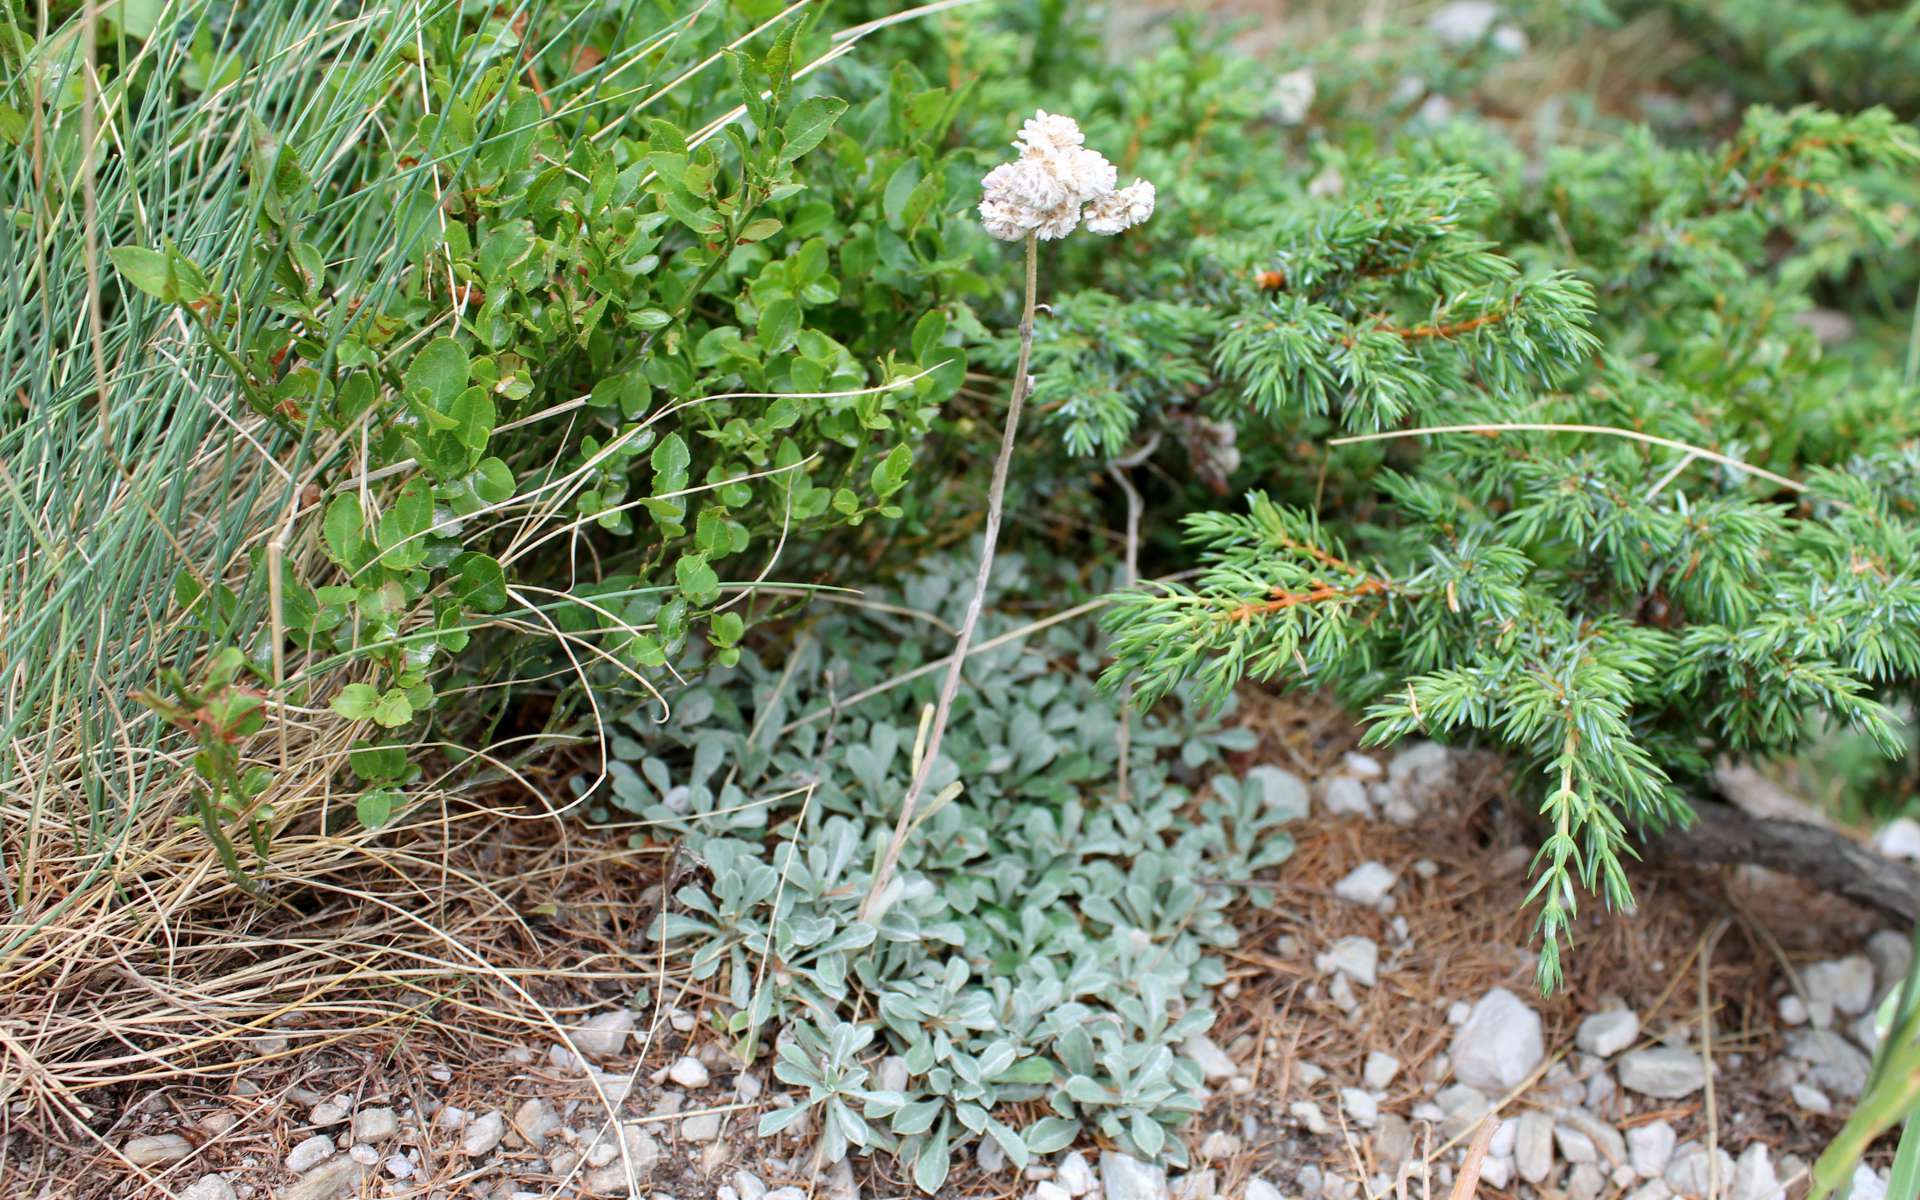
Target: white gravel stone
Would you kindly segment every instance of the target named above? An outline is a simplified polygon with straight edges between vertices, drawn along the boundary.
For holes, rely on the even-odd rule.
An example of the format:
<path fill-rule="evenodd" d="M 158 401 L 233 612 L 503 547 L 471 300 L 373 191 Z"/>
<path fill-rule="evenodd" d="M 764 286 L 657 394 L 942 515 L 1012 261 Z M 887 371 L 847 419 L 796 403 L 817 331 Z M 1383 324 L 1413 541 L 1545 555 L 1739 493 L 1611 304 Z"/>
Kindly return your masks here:
<path fill-rule="evenodd" d="M 625 1049 L 634 1026 L 634 1016 L 629 1010 L 619 1009 L 596 1015 L 581 1026 L 570 1031 L 573 1042 L 582 1055 L 592 1058 L 607 1058 L 621 1054 Z"/>
<path fill-rule="evenodd" d="M 1798 1029 L 1788 1034 L 1785 1046 L 1787 1055 L 1805 1064 L 1805 1082 L 1836 1098 L 1855 1100 L 1864 1088 L 1870 1068 L 1869 1057 L 1835 1031 L 1821 1029 Z"/>
<path fill-rule="evenodd" d="M 503 1114 L 496 1109 L 473 1121 L 466 1129 L 462 1144 L 462 1151 L 468 1157 L 479 1157 L 493 1150 L 501 1141 L 506 1129 L 506 1122 Z"/>
<path fill-rule="evenodd" d="M 1802 970 L 1800 978 L 1811 1007 L 1824 1003 L 1841 1013 L 1857 1015 L 1866 1011 L 1873 1001 L 1875 982 L 1873 964 L 1865 955 L 1851 955 L 1844 958 L 1817 963 Z"/>
<path fill-rule="evenodd" d="M 1509 1116 L 1501 1121 L 1488 1145 L 1488 1153 L 1495 1157 L 1512 1157 L 1518 1133 L 1518 1120 Z"/>
<path fill-rule="evenodd" d="M 1531 44 L 1524 31 L 1518 27 L 1510 24 L 1504 24 L 1495 28 L 1490 39 L 1490 44 L 1505 54 L 1516 56 L 1525 54 Z"/>
<path fill-rule="evenodd" d="M 533 1098 L 524 1102 L 517 1108 L 512 1121 L 513 1127 L 524 1139 L 537 1148 L 543 1145 L 547 1137 L 559 1130 L 563 1124 L 562 1119 L 549 1102 L 540 1098 Z"/>
<path fill-rule="evenodd" d="M 1576 1165 L 1569 1174 L 1566 1185 L 1566 1200 L 1598 1200 L 1606 1184 L 1605 1178 L 1595 1163 L 1582 1163 Z"/>
<path fill-rule="evenodd" d="M 1880 1034 L 1875 1013 L 1869 1012 L 1854 1019 L 1847 1027 L 1847 1031 L 1855 1043 L 1870 1054 L 1875 1053 L 1879 1044 Z"/>
<path fill-rule="evenodd" d="M 1315 958 L 1315 969 L 1328 973 L 1337 973 L 1366 986 L 1373 986 L 1376 982 L 1379 951 L 1376 943 L 1370 938 L 1357 936 L 1338 939 L 1326 951 Z"/>
<path fill-rule="evenodd" d="M 1830 1098 L 1816 1087 L 1801 1083 L 1791 1084 L 1790 1095 L 1796 1105 L 1809 1114 L 1823 1116 L 1831 1115 L 1833 1110 Z"/>
<path fill-rule="evenodd" d="M 1373 809 L 1367 794 L 1366 786 L 1358 780 L 1343 775 L 1324 780 L 1321 789 L 1321 805 L 1328 815 L 1350 815 L 1368 817 L 1373 816 Z"/>
<path fill-rule="evenodd" d="M 1522 1179 L 1537 1185 L 1545 1181 L 1552 1171 L 1554 1159 L 1553 1144 L 1554 1125 L 1550 1115 L 1536 1110 L 1529 1110 L 1521 1115 L 1516 1123 L 1514 1154 L 1516 1167 Z"/>
<path fill-rule="evenodd" d="M 1510 991 L 1498 987 L 1481 996 L 1454 1036 L 1450 1051 L 1456 1078 L 1465 1084 L 1491 1092 L 1505 1092 L 1519 1085 L 1538 1066 L 1545 1054 L 1540 1016 Z"/>
<path fill-rule="evenodd" d="M 1582 1051 L 1600 1058 L 1609 1058 L 1632 1045 L 1639 1035 L 1640 1023 L 1636 1013 L 1627 1009 L 1616 1009 L 1590 1015 L 1579 1026 L 1576 1035 L 1576 1044 Z"/>
<path fill-rule="evenodd" d="M 193 1144 L 180 1134 L 167 1133 L 132 1138 L 122 1146 L 122 1152 L 129 1161 L 140 1166 L 153 1166 L 169 1164 L 187 1158 L 193 1151 Z"/>
<path fill-rule="evenodd" d="M 368 1167 L 376 1165 L 380 1160 L 380 1154 L 372 1147 L 364 1144 L 356 1143 L 349 1148 L 348 1155 L 355 1162 Z"/>
<path fill-rule="evenodd" d="M 285 1166 L 288 1171 L 299 1174 L 317 1166 L 335 1153 L 335 1143 L 330 1136 L 322 1134 L 312 1136 L 298 1143 L 286 1157 Z"/>
<path fill-rule="evenodd" d="M 1560 1127 L 1580 1133 L 1593 1145 L 1598 1155 L 1598 1160 L 1609 1173 L 1630 1160 L 1624 1139 L 1616 1129 L 1584 1109 L 1571 1109 L 1560 1116 Z"/>
<path fill-rule="evenodd" d="M 1863 950 L 1874 965 L 1877 986 L 1882 994 L 1890 990 L 1905 978 L 1912 964 L 1912 944 L 1909 937 L 1893 930 L 1881 930 L 1868 937 Z"/>
<path fill-rule="evenodd" d="M 1511 1157 L 1490 1155 L 1482 1162 L 1481 1180 L 1488 1186 L 1498 1191 L 1506 1191 L 1514 1177 L 1514 1163 Z"/>
<path fill-rule="evenodd" d="M 1399 1072 L 1401 1065 L 1398 1059 L 1390 1055 L 1377 1051 L 1370 1051 L 1365 1060 L 1362 1076 L 1364 1086 L 1373 1091 L 1382 1091 L 1389 1087 Z"/>
<path fill-rule="evenodd" d="M 1673 1193 L 1670 1187 L 1661 1179 L 1655 1179 L 1645 1183 L 1628 1195 L 1626 1200 L 1671 1200 Z"/>
<path fill-rule="evenodd" d="M 1071 1200 L 1071 1193 L 1057 1183 L 1049 1180 L 1037 1182 L 1029 1194 L 1029 1200 Z"/>
<path fill-rule="evenodd" d="M 1883 855 L 1898 859 L 1920 860 L 1920 823 L 1905 817 L 1899 817 L 1888 823 L 1874 835 L 1873 844 Z"/>
<path fill-rule="evenodd" d="M 1228 1079 L 1239 1073 L 1239 1066 L 1230 1055 L 1204 1034 L 1197 1034 L 1188 1038 L 1181 1046 L 1181 1053 L 1195 1061 L 1200 1067 L 1205 1078 L 1212 1080 Z"/>
<path fill-rule="evenodd" d="M 395 1154 L 389 1156 L 384 1162 L 384 1169 L 395 1179 L 404 1180 L 412 1177 L 417 1169 L 411 1159 L 402 1154 Z"/>
<path fill-rule="evenodd" d="M 180 1200 L 236 1200 L 236 1193 L 230 1182 L 222 1174 L 210 1173 L 203 1176 L 180 1194 Z"/>
<path fill-rule="evenodd" d="M 1561 1156 L 1569 1163 L 1576 1164 L 1597 1162 L 1600 1156 L 1593 1140 L 1585 1133 L 1564 1123 L 1554 1126 L 1554 1140 Z"/>
<path fill-rule="evenodd" d="M 1866 1164 L 1862 1163 L 1856 1167 L 1852 1179 L 1849 1200 L 1888 1200 L 1888 1181 Z"/>
<path fill-rule="evenodd" d="M 347 1120 L 351 1107 L 349 1097 L 341 1095 L 314 1105 L 309 1114 L 310 1123 L 315 1127 L 326 1128 L 339 1124 Z"/>
<path fill-rule="evenodd" d="M 1790 993 L 1781 997 L 1778 1003 L 1778 1013 L 1783 1024 L 1794 1028 L 1805 1024 L 1809 1021 L 1809 1011 L 1805 1002 L 1796 994 Z"/>
<path fill-rule="evenodd" d="M 1616 1067 L 1620 1085 L 1628 1091 L 1661 1099 L 1679 1099 L 1700 1090 L 1705 1084 L 1705 1070 L 1699 1054 L 1689 1050 L 1660 1046 L 1634 1051 L 1620 1058 Z"/>
<path fill-rule="evenodd" d="M 1737 1160 L 1731 1186 L 1730 1200 L 1784 1200 L 1785 1194 L 1776 1173 L 1768 1146 L 1756 1140 L 1748 1145 Z"/>
<path fill-rule="evenodd" d="M 1328 1132 L 1330 1128 L 1324 1115 L 1317 1104 L 1311 1101 L 1303 1100 L 1292 1102 L 1288 1107 L 1289 1114 L 1311 1134 L 1322 1135 Z"/>
<path fill-rule="evenodd" d="M 682 1121 L 680 1128 L 681 1137 L 690 1142 L 699 1143 L 713 1142 L 719 1135 L 721 1126 L 721 1118 L 719 1114 L 707 1113 L 691 1116 Z"/>
<path fill-rule="evenodd" d="M 1253 1177 L 1247 1181 L 1243 1194 L 1244 1200 L 1285 1200 L 1282 1192 L 1274 1185 L 1259 1177 Z"/>
<path fill-rule="evenodd" d="M 1706 1196 L 1710 1185 L 1709 1158 L 1705 1147 L 1690 1143 L 1678 1150 L 1663 1176 L 1666 1183 L 1676 1192 L 1683 1196 Z M 1717 1175 L 1723 1187 L 1732 1181 L 1735 1161 L 1723 1150 L 1715 1149 L 1714 1160 L 1717 1164 Z"/>
<path fill-rule="evenodd" d="M 1416 741 L 1399 750 L 1388 763 L 1386 769 L 1388 782 L 1395 792 L 1408 799 L 1422 803 L 1434 792 L 1450 784 L 1454 777 L 1455 765 L 1452 753 L 1443 746 L 1429 741 Z"/>
<path fill-rule="evenodd" d="M 1361 780 L 1376 780 L 1384 777 L 1385 771 L 1377 759 L 1358 752 L 1350 751 L 1344 754 L 1341 761 L 1341 769 L 1347 774 Z"/>
<path fill-rule="evenodd" d="M 1487 35 L 1502 14 L 1499 6 L 1486 0 L 1457 0 L 1435 11 L 1428 19 L 1427 26 L 1429 31 L 1448 46 L 1465 47 L 1474 45 Z"/>
<path fill-rule="evenodd" d="M 1113 1151 L 1102 1151 L 1100 1158 L 1100 1170 L 1104 1200 L 1167 1200 L 1169 1193 L 1164 1169 L 1143 1163 L 1128 1155 Z"/>
<path fill-rule="evenodd" d="M 1586 1109 L 1591 1112 L 1611 1111 L 1612 1102 L 1619 1089 L 1611 1072 L 1602 1067 L 1595 1070 L 1589 1075 L 1583 1102 Z"/>
<path fill-rule="evenodd" d="M 379 1143 L 395 1136 L 399 1129 L 399 1121 L 394 1109 L 387 1107 L 367 1107 L 359 1110 L 353 1117 L 350 1131 L 353 1141 L 363 1143 Z"/>
<path fill-rule="evenodd" d="M 275 1193 L 275 1200 L 340 1200 L 356 1191 L 368 1172 L 368 1168 L 354 1161 L 350 1156 L 340 1155 L 330 1159 L 302 1175 L 293 1185 Z"/>
<path fill-rule="evenodd" d="M 1329 1000 L 1343 1012 L 1352 1013 L 1359 1007 L 1359 1001 L 1353 989 L 1351 980 L 1344 974 L 1336 973 L 1327 988 Z"/>
<path fill-rule="evenodd" d="M 1256 787 L 1266 808 L 1281 820 L 1303 819 L 1309 814 L 1310 806 L 1308 789 L 1299 777 L 1288 771 L 1271 765 L 1262 765 L 1250 769 L 1244 778 L 1244 783 Z"/>
<path fill-rule="evenodd" d="M 1630 1165 L 1640 1177 L 1649 1179 L 1662 1176 L 1671 1162 L 1677 1141 L 1676 1130 L 1665 1119 L 1630 1128 L 1625 1135 Z"/>
<path fill-rule="evenodd" d="M 1377 1101 L 1368 1092 L 1354 1088 L 1345 1088 L 1340 1091 L 1342 1109 L 1353 1123 L 1363 1128 L 1371 1127 L 1377 1122 L 1379 1114 Z"/>
<path fill-rule="evenodd" d="M 1081 1152 L 1076 1150 L 1065 1155 L 1055 1169 L 1056 1180 L 1073 1196 L 1078 1197 L 1091 1192 L 1096 1185 L 1096 1178 L 1089 1162 Z"/>
<path fill-rule="evenodd" d="M 631 1092 L 635 1084 L 634 1078 L 624 1071 L 604 1072 L 596 1068 L 590 1068 L 587 1073 L 597 1091 L 604 1094 L 608 1102 L 617 1105 L 623 1102 Z"/>
<path fill-rule="evenodd" d="M 880 1090 L 889 1091 L 905 1091 L 911 1077 L 905 1058 L 898 1055 L 888 1055 L 881 1060 L 876 1071 L 876 1083 Z"/>
<path fill-rule="evenodd" d="M 689 1056 L 683 1056 L 674 1062 L 668 1069 L 668 1078 L 681 1087 L 689 1089 L 700 1089 L 709 1085 L 711 1077 L 708 1068 L 696 1058 Z"/>
<path fill-rule="evenodd" d="M 1470 1018 L 1472 1007 L 1463 1001 L 1455 1001 L 1449 1007 L 1446 1019 L 1450 1026 L 1461 1026 Z"/>
<path fill-rule="evenodd" d="M 746 1170 L 738 1170 L 733 1176 L 733 1187 L 740 1200 L 763 1200 L 768 1191 L 767 1185 L 756 1175 Z"/>
<path fill-rule="evenodd" d="M 1442 1125 L 1448 1136 L 1477 1125 L 1491 1110 L 1492 1104 L 1488 1096 L 1478 1089 L 1465 1084 L 1454 1084 L 1440 1091 L 1434 1099 L 1443 1114 Z"/>

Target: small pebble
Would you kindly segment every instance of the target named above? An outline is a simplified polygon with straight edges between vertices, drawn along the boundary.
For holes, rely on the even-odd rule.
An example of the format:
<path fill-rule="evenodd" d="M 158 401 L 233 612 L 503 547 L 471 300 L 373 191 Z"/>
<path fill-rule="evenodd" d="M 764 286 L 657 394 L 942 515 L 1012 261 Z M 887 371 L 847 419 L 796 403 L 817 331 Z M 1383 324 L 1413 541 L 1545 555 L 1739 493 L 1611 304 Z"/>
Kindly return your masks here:
<path fill-rule="evenodd" d="M 1397 878 L 1392 871 L 1379 862 L 1367 862 L 1356 868 L 1336 884 L 1333 889 L 1335 896 L 1354 904 L 1371 907 L 1379 904 L 1387 897 Z"/>
<path fill-rule="evenodd" d="M 193 1150 L 192 1143 L 181 1135 L 170 1133 L 133 1138 L 123 1145 L 122 1152 L 130 1161 L 139 1166 L 157 1166 L 179 1161 L 189 1156 Z"/>
<path fill-rule="evenodd" d="M 710 1079 L 710 1073 L 707 1067 L 697 1059 L 687 1055 L 675 1061 L 668 1070 L 667 1077 L 679 1086 L 689 1089 L 699 1089 L 708 1086 Z"/>
<path fill-rule="evenodd" d="M 1363 1070 L 1363 1081 L 1366 1087 L 1373 1091 L 1382 1091 L 1388 1088 L 1400 1070 L 1400 1063 L 1397 1058 L 1374 1050 L 1367 1055 Z"/>
<path fill-rule="evenodd" d="M 399 1129 L 399 1122 L 395 1111 L 389 1107 L 366 1107 L 356 1112 L 352 1120 L 351 1135 L 355 1142 L 376 1143 L 384 1141 L 396 1135 Z"/>
<path fill-rule="evenodd" d="M 327 1128 L 345 1121 L 351 1109 L 350 1098 L 343 1094 L 314 1105 L 310 1112 L 310 1123 L 316 1127 Z"/>
<path fill-rule="evenodd" d="M 496 1109 L 474 1121 L 467 1127 L 462 1146 L 463 1153 L 468 1157 L 479 1157 L 488 1153 L 498 1146 L 506 1131 L 506 1122 L 503 1114 Z"/>
<path fill-rule="evenodd" d="M 297 1144 L 284 1160 L 287 1171 L 298 1174 L 318 1165 L 333 1155 L 336 1147 L 331 1137 L 323 1134 L 310 1137 Z"/>

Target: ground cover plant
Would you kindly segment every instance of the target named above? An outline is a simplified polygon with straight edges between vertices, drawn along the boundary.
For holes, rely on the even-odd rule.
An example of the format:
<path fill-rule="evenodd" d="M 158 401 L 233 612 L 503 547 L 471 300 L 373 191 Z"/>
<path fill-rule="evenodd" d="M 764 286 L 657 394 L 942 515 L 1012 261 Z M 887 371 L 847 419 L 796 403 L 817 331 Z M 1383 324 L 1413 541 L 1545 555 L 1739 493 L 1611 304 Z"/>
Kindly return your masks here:
<path fill-rule="evenodd" d="M 730 1002 L 723 1031 L 747 1061 L 772 1050 L 774 1075 L 797 1091 L 793 1105 L 768 1111 L 757 1128 L 770 1135 L 812 1115 L 825 1164 L 856 1148 L 897 1153 L 923 1191 L 938 1194 L 954 1155 L 988 1138 L 1016 1165 L 1095 1133 L 1145 1158 L 1187 1161 L 1180 1126 L 1194 1110 L 1200 1069 L 1180 1048 L 1212 1022 L 1207 1000 L 1237 935 L 1224 915 L 1290 854 L 1286 823 L 1305 815 L 1306 791 L 1294 776 L 1266 767 L 1240 779 L 1221 770 L 1221 754 L 1251 745 L 1247 730 L 1225 728 L 1230 708 L 1205 712 L 1171 701 L 1140 721 L 1131 741 L 1129 805 L 1109 804 L 1120 761 L 1119 714 L 1096 690 L 1099 647 L 1090 625 L 1022 619 L 1017 611 L 1087 594 L 1067 564 L 1000 558 L 977 654 L 967 661 L 965 696 L 938 757 L 929 764 L 927 731 L 937 676 L 925 633 L 957 627 L 970 605 L 970 562 L 934 562 L 874 609 L 844 609 L 810 623 L 779 664 L 753 654 L 708 674 L 683 700 L 683 723 L 658 724 L 644 708 L 627 718 L 613 746 L 621 762 L 603 802 L 672 832 L 705 876 L 682 887 L 657 932 Z M 867 910 L 903 790 L 924 773 L 928 800 L 916 811 L 901 866 L 875 915 Z"/>

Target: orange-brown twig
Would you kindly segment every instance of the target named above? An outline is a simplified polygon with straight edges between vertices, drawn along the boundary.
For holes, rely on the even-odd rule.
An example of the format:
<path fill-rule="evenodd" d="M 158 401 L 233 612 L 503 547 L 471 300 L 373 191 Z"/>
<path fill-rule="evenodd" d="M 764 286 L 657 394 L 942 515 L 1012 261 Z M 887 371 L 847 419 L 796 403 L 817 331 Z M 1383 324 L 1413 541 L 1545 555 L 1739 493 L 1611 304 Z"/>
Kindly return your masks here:
<path fill-rule="evenodd" d="M 1304 604 L 1312 604 L 1339 599 L 1356 599 L 1371 595 L 1385 594 L 1389 588 L 1380 580 L 1368 579 L 1351 588 L 1340 588 L 1324 584 L 1320 584 L 1305 592 L 1296 592 L 1280 587 L 1272 589 L 1269 600 L 1257 603 L 1251 602 L 1242 603 L 1227 612 L 1228 619 L 1237 622 L 1248 620 L 1254 616 L 1270 614 Z"/>
<path fill-rule="evenodd" d="M 1450 338 L 1505 319 L 1511 312 L 1511 308 L 1502 308 L 1456 322 L 1427 324 L 1410 327 L 1396 327 L 1383 322 L 1376 327 L 1379 331 L 1391 333 L 1406 341 L 1434 338 Z M 1346 334 L 1339 339 L 1343 346 L 1352 347 L 1358 340 L 1356 335 Z"/>

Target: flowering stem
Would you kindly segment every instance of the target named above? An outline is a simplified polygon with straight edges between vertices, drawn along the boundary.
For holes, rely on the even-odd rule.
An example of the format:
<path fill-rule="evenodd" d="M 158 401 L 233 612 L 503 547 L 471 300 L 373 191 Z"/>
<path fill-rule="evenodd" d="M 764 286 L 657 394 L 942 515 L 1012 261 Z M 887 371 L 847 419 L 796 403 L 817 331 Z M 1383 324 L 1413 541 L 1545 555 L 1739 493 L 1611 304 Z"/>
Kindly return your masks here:
<path fill-rule="evenodd" d="M 884 911 L 882 901 L 912 826 L 916 809 L 934 765 L 983 605 L 993 562 L 1004 505 L 1004 495 L 1020 417 L 1028 390 L 1028 374 L 1036 306 L 1037 280 L 1037 238 L 1030 232 L 1025 239 L 1025 289 L 1018 359 L 999 453 L 992 476 L 980 558 L 974 587 L 936 705 L 924 752 L 909 786 L 894 829 L 859 915 L 862 921 L 878 922 Z"/>

